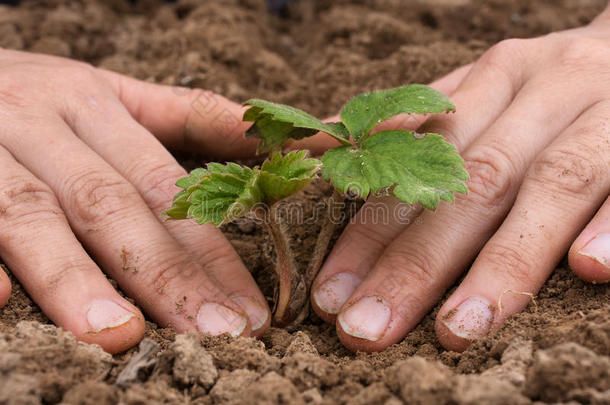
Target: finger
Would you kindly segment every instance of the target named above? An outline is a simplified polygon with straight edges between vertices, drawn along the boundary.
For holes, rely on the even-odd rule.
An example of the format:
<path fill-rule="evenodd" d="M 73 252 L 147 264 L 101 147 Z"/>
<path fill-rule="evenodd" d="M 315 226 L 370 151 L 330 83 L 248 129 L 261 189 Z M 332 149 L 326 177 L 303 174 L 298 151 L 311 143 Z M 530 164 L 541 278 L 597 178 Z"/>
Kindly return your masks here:
<path fill-rule="evenodd" d="M 11 293 L 11 285 L 10 281 L 8 277 L 4 272 L 3 270 L 0 270 L 0 308 L 4 306 L 7 302 L 10 297 Z"/>
<path fill-rule="evenodd" d="M 114 93 L 127 108 L 132 117 L 154 134 L 166 147 L 190 152 L 194 150 L 214 156 L 218 159 L 235 159 L 251 157 L 255 155 L 257 143 L 255 139 L 244 137 L 244 133 L 252 123 L 241 121 L 246 108 L 219 95 L 206 90 L 155 84 L 134 79 L 108 70 L 92 67 L 88 64 L 50 55 L 40 55 L 10 50 L 2 50 L 1 60 L 8 58 L 38 64 L 44 60 L 44 67 L 52 67 L 69 71 L 65 73 L 66 77 L 82 76 L 83 72 L 99 81 L 100 77 L 113 88 Z M 320 154 L 331 147 L 337 146 L 337 141 L 326 134 L 319 133 L 299 142 L 301 148 L 310 150 L 315 154 Z"/>
<path fill-rule="evenodd" d="M 94 68 L 87 64 L 49 55 L 33 55 L 29 53 L 14 51 L 2 51 L 16 60 L 40 64 L 42 60 L 45 68 L 52 67 L 62 71 L 64 77 L 68 77 L 73 81 L 83 81 L 85 86 L 90 87 L 92 83 L 103 81 L 109 85 L 134 118 L 153 133 L 163 144 L 170 148 L 213 154 L 220 158 L 231 158 L 247 157 L 254 154 L 256 147 L 256 140 L 243 138 L 244 132 L 251 124 L 242 121 L 244 107 L 210 91 L 172 86 L 159 85 L 142 81 L 100 68 Z"/>
<path fill-rule="evenodd" d="M 290 140 L 284 145 L 286 149 L 295 150 L 309 150 L 312 156 L 320 156 L 329 149 L 337 147 L 342 145 L 337 140 L 324 133 L 320 132 L 312 136 L 296 141 Z M 337 122 L 341 119 L 337 117 L 332 117 L 325 122 Z"/>
<path fill-rule="evenodd" d="M 464 69 L 454 77 L 442 80 L 441 87 L 449 88 L 457 82 L 461 75 L 466 75 L 451 97 L 456 106 L 456 114 L 430 118 L 422 127 L 424 132 L 439 132 L 461 152 L 485 130 L 507 107 L 529 73 L 524 69 L 524 74 L 508 73 L 502 64 L 512 65 L 520 61 L 513 43 L 506 41 L 503 45 L 497 46 L 469 69 Z M 406 211 L 395 201 L 389 200 L 387 211 L 391 223 L 385 226 L 357 217 L 355 222 L 347 227 L 322 268 L 313 286 L 312 299 L 314 309 L 323 319 L 332 322 L 339 309 L 372 268 L 374 264 L 388 244 L 416 218 L 418 214 L 415 210 L 400 221 L 394 213 L 396 209 L 400 212 Z M 376 199 L 370 209 L 365 203 L 362 210 L 375 212 L 381 203 Z"/>
<path fill-rule="evenodd" d="M 175 185 L 177 179 L 186 175 L 185 171 L 162 145 L 144 128 L 133 120 L 118 101 L 101 97 L 97 103 L 100 108 L 92 109 L 80 107 L 78 113 L 70 115 L 69 124 L 86 143 L 133 185 L 156 216 L 161 220 L 168 231 L 204 269 L 207 276 L 223 289 L 224 294 L 236 301 L 248 315 L 252 329 L 259 336 L 270 323 L 270 312 L 265 299 L 251 275 L 221 231 L 210 224 L 201 226 L 193 221 L 166 221 L 161 212 L 169 208 L 178 189 Z M 114 120 L 104 120 L 105 115 L 112 116 Z M 191 287 L 185 284 L 183 288 L 187 290 Z M 95 122 L 96 126 L 90 126 L 90 122 Z M 137 160 L 129 159 L 138 156 Z"/>
<path fill-rule="evenodd" d="M 456 110 L 456 114 L 445 114 L 432 116 L 417 130 L 422 133 L 430 132 L 442 134 L 448 142 L 454 144 L 459 151 L 466 150 L 470 143 L 488 129 L 510 104 L 523 85 L 532 74 L 531 62 L 538 46 L 535 40 L 520 40 L 513 39 L 500 42 L 485 53 L 471 68 L 461 82 L 452 97 Z"/>
<path fill-rule="evenodd" d="M 144 318 L 136 308 L 118 294 L 75 239 L 52 191 L 20 165 L 14 159 L 5 149 L 0 147 L 0 254 L 34 300 L 55 324 L 71 332 L 80 340 L 101 345 L 106 351 L 113 353 L 123 351 L 134 345 L 142 338 L 144 331 Z M 7 276 L 0 270 L 0 302 L 4 303 L 9 286 Z"/>
<path fill-rule="evenodd" d="M 435 89 L 448 96 L 454 94 L 457 89 L 464 79 L 468 75 L 472 68 L 473 63 L 468 64 L 458 68 L 446 75 L 432 82 L 429 86 Z"/>
<path fill-rule="evenodd" d="M 134 119 L 149 130 L 167 147 L 185 150 L 199 150 L 214 154 L 220 158 L 243 157 L 253 154 L 256 148 L 256 141 L 252 139 L 244 139 L 243 134 L 250 124 L 242 121 L 244 107 L 210 91 L 162 85 L 145 82 L 103 69 L 97 69 L 114 89 L 115 93 Z"/>
<path fill-rule="evenodd" d="M 598 283 L 610 282 L 610 197 L 573 243 L 570 249 L 569 256 L 570 267 L 582 278 L 588 281 Z"/>
<path fill-rule="evenodd" d="M 200 149 L 219 158 L 241 158 L 255 155 L 257 140 L 244 138 L 244 133 L 252 123 L 241 121 L 246 108 L 217 94 L 207 91 L 160 85 L 144 82 L 109 71 L 100 69 L 100 73 L 112 84 L 116 93 L 134 118 L 156 136 L 167 147 L 186 150 Z M 314 136 L 291 143 L 290 147 L 296 149 L 308 149 L 315 155 L 320 154 L 328 149 L 339 145 L 337 141 L 325 134 L 320 133 Z M 447 94 L 451 93 L 471 68 L 469 64 L 432 83 L 431 86 Z M 401 115 L 390 120 L 382 125 L 392 125 L 396 127 L 408 127 L 414 129 L 423 121 L 423 117 Z"/>
<path fill-rule="evenodd" d="M 209 334 L 230 333 L 234 335 L 250 334 L 247 319 L 240 307 L 224 294 L 222 286 L 217 285 L 171 236 L 146 205 L 136 190 L 110 166 L 77 138 L 66 124 L 55 115 L 50 114 L 39 129 L 32 123 L 21 128 L 22 137 L 5 137 L 7 149 L 32 172 L 52 189 L 59 200 L 73 230 L 106 272 L 116 280 L 126 294 L 134 298 L 150 316 L 163 326 L 170 326 L 179 331 L 196 330 Z M 36 141 L 36 135 L 50 133 L 53 142 Z"/>
<path fill-rule="evenodd" d="M 251 122 L 242 122 L 243 113 L 247 108 L 210 91 L 154 84 L 133 79 L 107 70 L 99 69 L 100 74 L 107 79 L 114 89 L 115 93 L 128 110 L 132 117 L 151 132 L 168 148 L 190 151 L 198 150 L 211 155 L 218 159 L 243 158 L 255 155 L 257 143 L 255 139 L 243 137 L 245 132 L 250 126 Z M 336 146 L 336 141 L 327 135 L 321 133 L 302 141 L 299 145 L 305 149 L 311 149 L 313 153 L 321 153 L 330 147 Z"/>
<path fill-rule="evenodd" d="M 440 310 L 436 324 L 437 333 L 442 345 L 451 350 L 463 350 L 474 340 L 481 338 L 500 327 L 508 317 L 522 310 L 531 300 L 560 261 L 576 235 L 607 196 L 610 190 L 610 135 L 604 127 L 610 114 L 610 103 L 606 102 L 596 105 L 585 113 L 554 142 L 538 156 L 528 172 L 520 189 L 518 197 L 506 220 L 480 253 L 466 277 Z M 589 256 L 582 256 L 586 260 L 584 270 L 591 269 Z M 590 237 L 583 242 L 591 244 Z M 597 242 L 592 242 L 594 249 Z"/>
<path fill-rule="evenodd" d="M 312 289 L 312 307 L 319 316 L 327 322 L 332 323 L 343 305 L 361 283 L 389 243 L 405 229 L 420 213 L 421 209 L 401 202 L 393 197 L 380 198 L 371 196 L 348 225 L 336 243 L 314 282 Z"/>
<path fill-rule="evenodd" d="M 412 226 L 395 239 L 382 254 L 374 269 L 341 309 L 337 327 L 342 342 L 351 349 L 380 350 L 399 340 L 423 317 L 470 262 L 500 224 L 513 202 L 521 179 L 530 163 L 539 152 L 597 98 L 600 94 L 591 94 L 568 106 L 561 102 L 578 90 L 559 85 L 559 80 L 531 79 L 502 116 L 478 139 L 463 154 L 470 176 L 468 196 L 458 196 L 455 205 L 441 205 L 436 212 L 427 212 L 421 215 L 422 225 Z M 547 94 L 555 94 L 558 99 L 548 100 Z M 375 313 L 384 313 L 384 316 L 369 317 Z"/>

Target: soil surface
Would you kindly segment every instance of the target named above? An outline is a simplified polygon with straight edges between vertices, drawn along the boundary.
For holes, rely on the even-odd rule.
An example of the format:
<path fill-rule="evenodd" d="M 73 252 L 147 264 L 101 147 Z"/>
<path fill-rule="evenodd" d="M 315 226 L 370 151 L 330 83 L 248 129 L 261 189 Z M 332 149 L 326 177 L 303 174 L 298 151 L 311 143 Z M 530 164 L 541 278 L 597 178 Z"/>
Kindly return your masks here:
<path fill-rule="evenodd" d="M 146 340 L 138 347 L 114 358 L 97 347 L 76 342 L 72 335 L 53 326 L 13 278 L 14 292 L 7 306 L 0 310 L 0 404 L 66 403 L 71 404 L 146 404 L 150 403 L 247 404 L 520 404 L 539 403 L 610 404 L 610 285 L 590 285 L 575 277 L 565 265 L 556 270 L 527 310 L 511 319 L 503 329 L 460 354 L 443 350 L 435 336 L 433 325 L 438 306 L 401 342 L 378 354 L 350 353 L 338 342 L 334 327 L 323 323 L 313 314 L 296 332 L 272 328 L 261 340 L 239 338 L 178 335 L 149 321 Z M 490 0 L 358 0 L 302 0 L 276 16 L 269 14 L 262 0 L 182 1 L 171 4 L 150 0 L 130 2 L 118 0 L 81 2 L 50 0 L 25 2 L 19 7 L 0 6 L 0 46 L 72 57 L 147 80 L 210 89 L 238 101 L 257 96 L 292 104 L 322 116 L 334 114 L 346 99 L 362 91 L 416 82 L 425 83 L 473 60 L 497 41 L 510 37 L 530 37 L 587 23 L 606 6 L 605 0 Z M 223 228 L 268 297 L 272 297 L 273 252 L 264 231 L 246 221 Z M 295 226 L 293 240 L 300 263 L 304 265 L 312 249 L 318 226 Z M 319 181 L 296 197 L 310 210 L 329 190 Z M 203 156 L 182 159 L 189 168 L 203 163 Z"/>

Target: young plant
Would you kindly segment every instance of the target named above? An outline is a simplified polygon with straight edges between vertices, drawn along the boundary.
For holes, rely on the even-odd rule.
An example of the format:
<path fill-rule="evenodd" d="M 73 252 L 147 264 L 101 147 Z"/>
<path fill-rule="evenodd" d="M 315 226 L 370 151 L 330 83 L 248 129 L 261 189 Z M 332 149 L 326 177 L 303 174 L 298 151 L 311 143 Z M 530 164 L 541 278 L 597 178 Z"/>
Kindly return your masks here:
<path fill-rule="evenodd" d="M 299 109 L 258 99 L 251 99 L 244 104 L 251 107 L 244 113 L 243 120 L 254 123 L 245 136 L 259 138 L 258 153 L 268 153 L 269 157 L 261 165 L 250 168 L 233 163 L 209 163 L 206 168 L 196 169 L 175 184 L 182 189 L 174 198 L 172 207 L 164 213 L 171 219 L 194 219 L 201 224 L 210 222 L 217 226 L 223 225 L 252 212 L 264 223 L 273 241 L 277 257 L 276 271 L 278 278 L 274 314 L 275 324 L 282 326 L 295 325 L 308 315 L 310 288 L 325 255 L 334 227 L 329 217 L 319 234 L 311 263 L 303 274 L 298 271 L 290 246 L 287 225 L 281 221 L 276 209 L 277 203 L 301 190 L 321 172 L 322 177 L 335 187 L 335 195 L 345 193 L 365 199 L 371 194 L 391 194 L 407 204 L 419 204 L 428 209 L 436 209 L 440 200 L 454 202 L 454 193 L 465 193 L 468 175 L 464 168 L 464 163 L 454 147 L 437 134 L 421 134 L 404 130 L 385 130 L 372 135 L 371 131 L 382 121 L 399 114 L 436 114 L 456 110 L 450 100 L 440 92 L 423 85 L 411 85 L 359 95 L 344 104 L 340 114 L 341 122 L 325 123 Z M 341 146 L 328 150 L 319 160 L 307 157 L 307 151 L 293 151 L 282 154 L 282 145 L 289 139 L 300 139 L 314 135 L 320 131 L 326 133 L 340 142 Z"/>

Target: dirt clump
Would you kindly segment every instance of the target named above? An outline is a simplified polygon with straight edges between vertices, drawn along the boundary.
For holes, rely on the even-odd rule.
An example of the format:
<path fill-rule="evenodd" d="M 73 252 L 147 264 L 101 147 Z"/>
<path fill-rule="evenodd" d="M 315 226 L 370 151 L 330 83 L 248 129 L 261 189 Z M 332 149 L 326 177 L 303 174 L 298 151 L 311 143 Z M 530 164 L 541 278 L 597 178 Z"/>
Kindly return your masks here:
<path fill-rule="evenodd" d="M 105 352 L 98 346 L 78 342 L 72 334 L 50 325 L 46 325 L 33 321 L 23 321 L 18 323 L 12 332 L 5 332 L 0 334 L 0 403 L 17 403 L 21 400 L 28 401 L 52 403 L 60 402 L 65 391 L 77 381 L 89 381 L 102 382 L 110 370 L 113 364 L 112 356 Z"/>
<path fill-rule="evenodd" d="M 525 391 L 530 397 L 547 402 L 556 402 L 568 397 L 574 398 L 583 395 L 585 391 L 602 393 L 610 391 L 610 358 L 606 356 L 599 356 L 594 352 L 576 343 L 570 342 L 560 344 L 552 348 L 536 352 L 533 364 L 528 370 Z"/>
<path fill-rule="evenodd" d="M 450 397 L 453 389 L 452 372 L 445 366 L 439 363 L 431 363 L 420 357 L 413 357 L 409 359 L 401 361 L 386 371 L 386 382 L 393 391 L 399 394 L 402 399 L 407 403 L 420 404 L 444 404 Z"/>
<path fill-rule="evenodd" d="M 202 386 L 207 389 L 213 386 L 218 374 L 212 357 L 201 345 L 197 336 L 193 334 L 177 335 L 172 348 L 175 355 L 173 369 L 172 368 L 174 380 L 184 385 L 190 385 L 197 384 Z"/>

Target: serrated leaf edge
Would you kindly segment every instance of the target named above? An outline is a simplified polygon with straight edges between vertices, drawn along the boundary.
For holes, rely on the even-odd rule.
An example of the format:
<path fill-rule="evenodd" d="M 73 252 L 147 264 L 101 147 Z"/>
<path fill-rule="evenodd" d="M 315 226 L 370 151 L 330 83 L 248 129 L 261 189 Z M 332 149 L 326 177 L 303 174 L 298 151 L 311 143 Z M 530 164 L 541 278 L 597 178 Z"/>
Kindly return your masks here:
<path fill-rule="evenodd" d="M 320 120 L 316 117 L 301 109 L 283 104 L 279 103 L 275 103 L 260 99 L 250 99 L 243 103 L 244 106 L 251 106 L 244 113 L 242 120 L 245 121 L 254 123 L 252 127 L 256 125 L 257 120 L 246 117 L 251 110 L 259 109 L 258 115 L 269 115 L 280 122 L 289 123 L 294 127 L 297 128 L 309 129 L 326 133 L 328 135 L 338 140 L 342 145 L 351 145 L 349 139 L 344 138 L 341 133 L 334 128 L 331 124 L 341 124 L 349 135 L 349 131 L 342 122 L 338 122 L 326 123 Z M 260 107 L 251 103 L 255 102 L 259 102 L 259 101 L 272 104 L 280 108 L 285 107 L 289 107 L 305 114 L 319 122 L 324 129 L 316 128 L 312 128 L 304 126 L 296 126 L 293 122 L 281 120 L 279 120 L 274 112 L 268 110 L 264 107 Z M 311 136 L 316 135 L 314 134 L 310 135 Z"/>
<path fill-rule="evenodd" d="M 465 162 L 458 152 L 454 145 L 446 141 L 442 135 L 435 133 L 426 133 L 425 136 L 430 135 L 435 135 L 440 137 L 446 145 L 450 146 L 460 160 L 459 164 L 451 169 L 460 173 L 454 177 L 456 181 L 455 185 L 464 185 L 464 190 L 444 190 L 449 192 L 443 194 L 439 188 L 434 188 L 439 191 L 435 203 L 431 205 L 422 204 L 422 201 L 406 201 L 394 193 L 394 189 L 399 185 L 395 183 L 388 187 L 383 187 L 377 190 L 372 190 L 369 186 L 367 193 L 360 193 L 358 189 L 354 189 L 358 198 L 366 199 L 372 194 L 377 196 L 386 195 L 391 192 L 395 197 L 401 201 L 411 205 L 420 204 L 429 210 L 434 210 L 438 207 L 440 200 L 452 203 L 455 201 L 455 193 L 465 194 L 468 190 L 466 182 L 470 177 L 464 166 Z M 335 188 L 343 193 L 349 193 L 350 189 L 341 190 L 336 184 L 336 176 L 330 175 L 322 169 L 322 173 L 324 180 L 329 181 Z M 415 132 L 407 130 L 391 130 L 394 132 L 403 132 L 412 136 Z M 365 153 L 366 150 L 361 149 L 359 145 L 352 145 L 354 152 L 360 151 Z"/>

